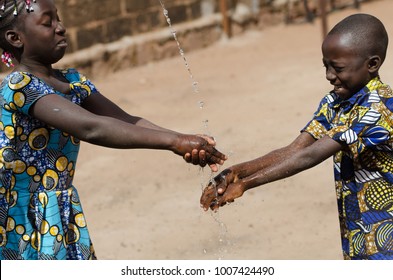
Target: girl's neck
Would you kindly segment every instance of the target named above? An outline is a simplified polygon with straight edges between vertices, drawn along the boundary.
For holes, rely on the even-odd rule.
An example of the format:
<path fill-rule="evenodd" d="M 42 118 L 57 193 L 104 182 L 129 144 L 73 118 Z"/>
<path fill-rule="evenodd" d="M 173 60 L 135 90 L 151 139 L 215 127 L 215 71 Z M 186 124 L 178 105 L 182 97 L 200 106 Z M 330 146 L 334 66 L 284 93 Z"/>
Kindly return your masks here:
<path fill-rule="evenodd" d="M 55 72 L 51 65 L 46 65 L 35 63 L 21 61 L 15 69 L 15 71 L 29 72 L 30 73 L 35 75 L 39 77 L 46 78 L 54 77 L 55 76 Z"/>
<path fill-rule="evenodd" d="M 56 90 L 65 94 L 69 93 L 69 83 L 66 79 L 60 72 L 53 69 L 51 65 L 47 66 L 41 64 L 33 63 L 26 63 L 20 62 L 15 69 L 15 71 L 27 72 L 39 78 L 44 81 L 51 86 Z"/>

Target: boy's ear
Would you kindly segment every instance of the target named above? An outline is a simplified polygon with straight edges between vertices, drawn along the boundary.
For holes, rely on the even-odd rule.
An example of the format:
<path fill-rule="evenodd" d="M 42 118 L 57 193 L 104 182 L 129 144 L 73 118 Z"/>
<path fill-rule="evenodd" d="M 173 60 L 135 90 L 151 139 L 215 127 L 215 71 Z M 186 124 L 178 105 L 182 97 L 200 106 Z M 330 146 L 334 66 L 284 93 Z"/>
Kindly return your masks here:
<path fill-rule="evenodd" d="M 23 43 L 20 39 L 20 37 L 17 31 L 13 30 L 8 30 L 5 35 L 6 39 L 10 45 L 16 48 L 20 48 L 23 47 Z"/>
<path fill-rule="evenodd" d="M 368 64 L 369 72 L 372 73 L 378 72 L 378 71 L 382 64 L 382 60 L 380 56 L 376 55 L 375 55 L 371 57 L 370 56 Z"/>

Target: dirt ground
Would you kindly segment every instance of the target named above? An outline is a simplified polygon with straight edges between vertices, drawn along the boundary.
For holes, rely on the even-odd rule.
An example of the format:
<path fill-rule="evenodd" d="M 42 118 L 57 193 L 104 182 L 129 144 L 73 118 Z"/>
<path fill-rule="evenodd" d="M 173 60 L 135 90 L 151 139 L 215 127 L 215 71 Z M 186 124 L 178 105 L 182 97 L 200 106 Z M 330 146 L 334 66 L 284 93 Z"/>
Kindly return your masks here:
<path fill-rule="evenodd" d="M 109 260 L 138 260 L 270 259 L 275 260 L 342 259 L 334 186 L 332 162 L 328 160 L 314 168 L 290 178 L 251 190 L 234 203 L 221 209 L 218 213 L 203 212 L 199 205 L 202 186 L 207 183 L 211 175 L 209 170 L 186 164 L 182 158 L 165 151 L 133 150 L 113 150 L 83 143 L 74 182 L 79 191 L 98 258 Z M 221 169 L 240 162 L 258 157 L 293 140 L 315 111 L 320 100 L 330 89 L 329 83 L 325 80 L 320 48 L 322 39 L 320 21 L 313 24 L 282 25 L 264 30 L 254 30 L 230 40 L 224 40 L 208 48 L 186 54 L 191 70 L 199 84 L 199 93 L 194 93 L 191 80 L 180 56 L 156 63 L 115 73 L 93 80 L 100 91 L 132 114 L 141 116 L 162 126 L 187 133 L 209 133 L 217 139 L 218 149 L 229 155 L 229 159 Z M 377 16 L 384 22 L 393 39 L 393 0 L 382 0 L 363 4 L 360 11 Z M 384 82 L 393 84 L 393 59 L 389 54 L 380 74 Z M 359 11 L 348 9 L 330 14 L 328 21 L 330 27 L 346 16 Z M 201 109 L 200 102 L 205 104 Z"/>

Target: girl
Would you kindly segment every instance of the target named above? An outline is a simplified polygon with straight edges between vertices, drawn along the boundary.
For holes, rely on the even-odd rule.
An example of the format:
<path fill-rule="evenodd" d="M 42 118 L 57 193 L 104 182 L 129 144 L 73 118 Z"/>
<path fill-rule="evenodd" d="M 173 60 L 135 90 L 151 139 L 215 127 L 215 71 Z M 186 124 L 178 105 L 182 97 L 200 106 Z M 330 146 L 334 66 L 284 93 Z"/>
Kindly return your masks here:
<path fill-rule="evenodd" d="M 217 171 L 217 164 L 222 164 L 227 157 L 215 149 L 215 141 L 209 137 L 182 134 L 162 128 L 142 118 L 129 115 L 102 95 L 91 82 L 74 69 L 58 70 L 51 67 L 64 56 L 67 47 L 66 30 L 60 20 L 53 0 L 13 1 L 2 1 L 0 25 L 0 47 L 5 51 L 2 57 L 5 64 L 12 65 L 12 58 L 16 59 L 18 64 L 14 71 L 5 78 L 1 86 L 0 179 L 0 259 L 96 259 L 95 254 L 89 235 L 77 191 L 72 184 L 80 140 L 107 147 L 125 149 L 140 148 L 169 150 L 183 157 L 188 162 L 202 166 L 209 165 L 213 171 Z"/>

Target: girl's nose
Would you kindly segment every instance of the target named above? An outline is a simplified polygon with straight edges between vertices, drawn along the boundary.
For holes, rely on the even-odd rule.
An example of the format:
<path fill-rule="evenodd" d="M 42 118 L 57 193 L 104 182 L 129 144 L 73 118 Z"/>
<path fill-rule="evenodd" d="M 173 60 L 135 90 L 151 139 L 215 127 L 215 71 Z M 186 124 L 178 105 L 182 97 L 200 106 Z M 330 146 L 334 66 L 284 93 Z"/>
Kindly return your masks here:
<path fill-rule="evenodd" d="M 62 22 L 59 21 L 57 25 L 56 32 L 60 34 L 64 34 L 66 33 L 66 29 L 62 23 Z"/>

